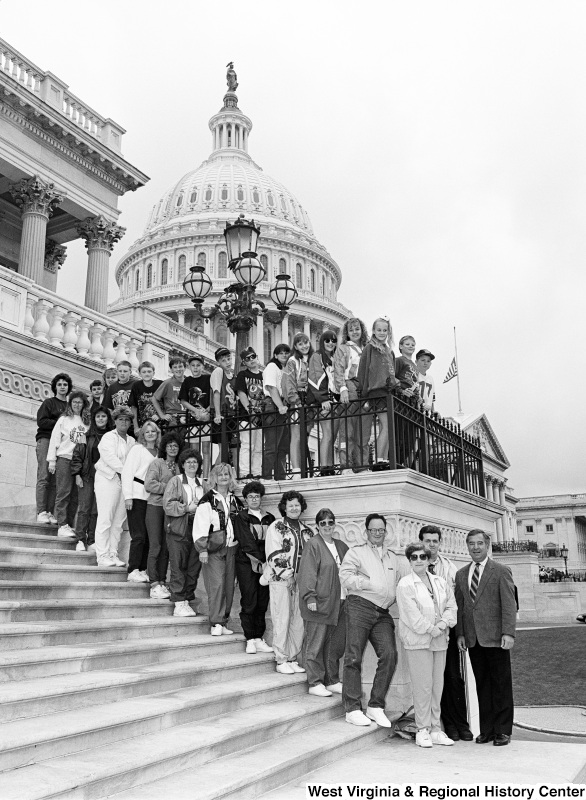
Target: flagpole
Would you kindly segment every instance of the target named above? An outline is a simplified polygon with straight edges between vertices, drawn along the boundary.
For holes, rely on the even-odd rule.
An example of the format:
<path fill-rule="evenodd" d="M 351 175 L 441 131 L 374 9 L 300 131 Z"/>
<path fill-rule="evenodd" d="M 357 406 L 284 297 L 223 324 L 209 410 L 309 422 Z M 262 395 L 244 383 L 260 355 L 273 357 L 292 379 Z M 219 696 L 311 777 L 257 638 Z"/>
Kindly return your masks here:
<path fill-rule="evenodd" d="M 455 348 L 456 364 L 457 368 L 456 372 L 457 384 L 458 398 L 459 410 L 458 414 L 462 414 L 461 396 L 460 389 L 460 372 L 458 354 L 457 349 L 456 328 L 454 325 L 454 340 Z"/>

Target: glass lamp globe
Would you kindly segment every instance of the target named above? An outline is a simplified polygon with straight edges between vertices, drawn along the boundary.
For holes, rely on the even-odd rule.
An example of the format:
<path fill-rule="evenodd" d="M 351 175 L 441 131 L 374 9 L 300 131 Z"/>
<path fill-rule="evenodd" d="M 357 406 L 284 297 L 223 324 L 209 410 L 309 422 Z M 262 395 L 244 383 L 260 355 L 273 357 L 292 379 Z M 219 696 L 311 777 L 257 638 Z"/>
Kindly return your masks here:
<path fill-rule="evenodd" d="M 201 266 L 195 266 L 190 268 L 190 273 L 186 276 L 183 282 L 183 290 L 195 305 L 201 305 L 212 289 L 212 281 L 205 271 L 205 267 Z"/>
<path fill-rule="evenodd" d="M 254 220 L 249 221 L 244 218 L 244 214 L 239 217 L 233 224 L 227 223 L 224 232 L 228 254 L 228 259 L 230 263 L 242 258 L 244 254 L 256 253 L 257 243 L 260 232 L 260 228 L 254 225 Z"/>
<path fill-rule="evenodd" d="M 244 285 L 255 286 L 259 284 L 265 277 L 266 271 L 264 267 L 254 253 L 244 253 L 242 258 L 236 263 L 233 269 L 234 274 L 239 283 Z"/>
<path fill-rule="evenodd" d="M 283 273 L 278 275 L 275 282 L 271 288 L 269 293 L 271 298 L 279 310 L 286 311 L 299 295 L 297 289 L 291 280 L 289 275 Z"/>

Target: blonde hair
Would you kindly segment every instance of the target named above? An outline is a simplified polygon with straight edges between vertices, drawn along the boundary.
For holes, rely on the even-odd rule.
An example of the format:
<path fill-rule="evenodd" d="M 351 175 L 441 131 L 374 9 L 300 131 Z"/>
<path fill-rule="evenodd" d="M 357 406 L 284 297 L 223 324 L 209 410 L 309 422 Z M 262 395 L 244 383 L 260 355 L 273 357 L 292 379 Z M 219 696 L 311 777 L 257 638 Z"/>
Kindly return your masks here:
<path fill-rule="evenodd" d="M 230 492 L 235 492 L 237 487 L 237 476 L 233 467 L 226 463 L 221 462 L 221 463 L 215 465 L 210 471 L 208 479 L 208 484 L 210 488 L 216 490 L 218 481 L 218 476 L 226 470 L 227 470 L 230 476 L 230 483 L 228 488 Z"/>
<path fill-rule="evenodd" d="M 161 433 L 160 429 L 153 420 L 147 420 L 142 426 L 138 432 L 137 437 L 137 442 L 145 447 L 146 447 L 145 433 L 145 429 L 149 426 L 155 429 L 157 433 L 157 438 L 155 444 L 157 451 L 159 447 L 161 438 Z"/>
<path fill-rule="evenodd" d="M 372 327 L 372 336 L 374 336 L 374 330 L 377 323 L 383 323 L 387 325 L 389 332 L 387 336 L 387 346 L 392 349 L 394 346 L 393 330 L 389 319 L 384 317 L 379 317 L 374 320 Z"/>

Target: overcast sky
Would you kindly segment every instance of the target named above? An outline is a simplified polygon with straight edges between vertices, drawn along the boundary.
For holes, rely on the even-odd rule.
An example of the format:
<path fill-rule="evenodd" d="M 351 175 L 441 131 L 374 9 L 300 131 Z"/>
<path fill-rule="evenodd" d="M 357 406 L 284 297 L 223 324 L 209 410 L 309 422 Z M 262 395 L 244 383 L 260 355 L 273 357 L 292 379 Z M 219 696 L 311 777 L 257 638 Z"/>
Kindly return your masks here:
<path fill-rule="evenodd" d="M 582 361 L 585 291 L 586 219 L 586 5 L 582 2 L 497 2 L 336 1 L 234 2 L 103 0 L 97 6 L 62 0 L 0 0 L 1 36 L 39 66 L 61 77 L 82 100 L 128 129 L 123 141 L 124 157 L 152 178 L 146 187 L 121 199 L 121 222 L 128 232 L 111 257 L 111 270 L 143 229 L 152 206 L 179 177 L 198 166 L 212 151 L 208 120 L 223 104 L 226 62 L 234 60 L 239 82 L 239 106 L 253 121 L 249 152 L 265 171 L 288 187 L 308 211 L 317 236 L 338 263 L 344 275 L 338 298 L 370 325 L 375 315 L 389 315 L 397 338 L 407 333 L 438 356 L 433 364 L 440 413 L 457 412 L 456 381 L 441 385 L 453 355 L 453 325 L 457 326 L 463 411 L 486 414 L 512 465 L 508 479 L 518 496 L 584 491 L 585 425 L 577 420 L 586 391 L 586 369 Z M 83 302 L 85 256 L 81 243 L 71 245 L 58 290 Z M 118 294 L 112 277 L 111 300 Z"/>

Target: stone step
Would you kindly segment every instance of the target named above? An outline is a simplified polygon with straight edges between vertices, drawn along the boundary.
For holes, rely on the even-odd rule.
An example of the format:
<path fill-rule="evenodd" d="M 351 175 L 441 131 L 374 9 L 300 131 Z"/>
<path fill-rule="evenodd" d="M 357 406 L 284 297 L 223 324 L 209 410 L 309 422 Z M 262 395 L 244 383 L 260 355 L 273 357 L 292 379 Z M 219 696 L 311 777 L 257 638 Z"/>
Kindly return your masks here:
<path fill-rule="evenodd" d="M 7 545 L 0 541 L 0 563 L 6 564 L 31 565 L 54 565 L 95 566 L 97 562 L 95 552 L 78 552 L 74 550 L 66 550 L 47 548 L 41 549 Z"/>
<path fill-rule="evenodd" d="M 193 769 L 214 759 L 262 743 L 270 743 L 287 733 L 287 740 L 281 740 L 282 751 L 288 752 L 288 740 L 291 734 L 329 720 L 343 712 L 340 700 L 322 699 L 306 694 L 270 703 L 261 703 L 249 708 L 239 709 L 215 718 L 195 721 L 156 733 L 116 742 L 22 767 L 2 775 L 2 796 L 22 800 L 39 800 L 58 797 L 95 798 L 102 797 L 175 774 L 178 770 Z M 192 797 L 199 797 L 195 782 L 192 786 Z M 164 797 L 174 796 L 167 792 Z"/>
<path fill-rule="evenodd" d="M 197 800 L 217 800 L 242 798 L 247 800 L 258 797 L 275 788 L 306 775 L 323 766 L 341 759 L 386 738 L 389 730 L 373 725 L 366 728 L 349 725 L 340 717 L 304 730 L 230 754 L 195 768 L 187 769 L 149 783 L 141 783 L 128 790 L 107 796 L 113 800 L 159 800 L 164 797 L 180 800 L 194 800 L 194 786 L 197 786 Z"/>
<path fill-rule="evenodd" d="M 150 585 L 145 583 L 122 582 L 118 581 L 114 582 L 106 580 L 98 583 L 71 581 L 59 584 L 49 581 L 0 581 L 0 600 L 42 600 L 75 598 L 84 599 L 149 598 Z"/>
<path fill-rule="evenodd" d="M 51 535 L 56 537 L 58 528 L 57 525 L 40 524 L 35 522 L 25 522 L 5 520 L 0 520 L 0 531 L 7 533 L 27 534 L 36 535 Z"/>
<path fill-rule="evenodd" d="M 123 597 L 119 599 L 112 599 L 84 600 L 80 599 L 62 600 L 30 601 L 24 600 L 11 602 L 5 601 L 0 601 L 0 623 L 17 622 L 30 622 L 97 619 L 117 619 L 141 617 L 149 617 L 154 615 L 171 616 L 174 610 L 173 604 L 166 600 L 136 599 Z M 121 587 L 127 585 L 120 583 Z"/>
<path fill-rule="evenodd" d="M 229 681 L 263 673 L 276 675 L 272 654 L 245 655 L 243 645 L 240 653 L 229 652 L 226 648 L 217 655 L 168 663 L 144 665 L 118 670 L 97 671 L 0 684 L 0 715 L 3 722 L 110 703 L 116 703 L 125 699 L 209 684 L 222 685 Z M 299 683 L 306 687 L 305 675 L 285 676 L 293 683 Z"/>
<path fill-rule="evenodd" d="M 307 697 L 306 684 L 286 682 L 277 672 L 259 673 L 225 683 L 191 687 L 112 703 L 93 706 L 90 713 L 83 709 L 10 722 L 0 725 L 0 772 L 85 750 L 93 750 L 112 743 L 156 733 L 194 722 L 203 722 L 235 711 L 291 698 Z M 313 703 L 311 710 L 320 705 Z"/>
<path fill-rule="evenodd" d="M 125 641 L 184 635 L 186 631 L 193 633 L 195 624 L 198 632 L 208 634 L 210 631 L 208 618 L 203 616 L 184 618 L 171 616 L 136 619 L 126 619 L 122 625 L 113 625 L 111 620 L 93 620 L 76 622 L 48 622 L 0 624 L 0 652 L 4 652 L 43 647 L 114 641 Z"/>
<path fill-rule="evenodd" d="M 0 529 L 0 547 L 5 543 L 16 546 L 20 546 L 30 548 L 52 548 L 58 550 L 71 550 L 75 551 L 76 540 L 71 538 L 57 537 L 56 533 L 46 535 L 40 534 L 29 534 L 17 532 L 8 532 Z"/>
<path fill-rule="evenodd" d="M 106 567 L 78 565 L 35 564 L 9 563 L 0 561 L 0 580 L 39 580 L 52 581 L 59 583 L 70 581 L 87 581 L 91 582 L 112 581 L 127 581 L 127 569 L 123 567 Z"/>
<path fill-rule="evenodd" d="M 216 637 L 201 633 L 190 633 L 186 630 L 180 637 L 154 638 L 143 641 L 126 641 L 104 642 L 90 645 L 47 647 L 0 653 L 0 681 L 18 681 L 47 676 L 136 666 L 143 664 L 161 663 L 202 657 L 223 651 L 228 652 L 239 652 L 242 648 L 243 636 L 237 635 Z M 194 624 L 196 631 L 199 626 Z"/>

